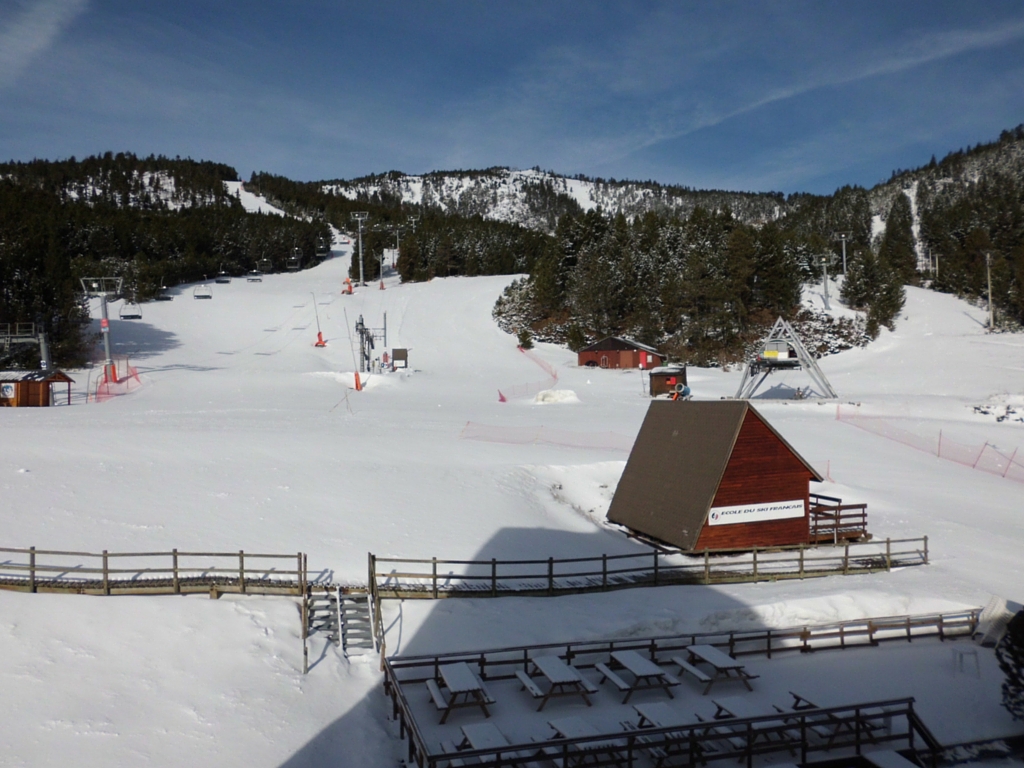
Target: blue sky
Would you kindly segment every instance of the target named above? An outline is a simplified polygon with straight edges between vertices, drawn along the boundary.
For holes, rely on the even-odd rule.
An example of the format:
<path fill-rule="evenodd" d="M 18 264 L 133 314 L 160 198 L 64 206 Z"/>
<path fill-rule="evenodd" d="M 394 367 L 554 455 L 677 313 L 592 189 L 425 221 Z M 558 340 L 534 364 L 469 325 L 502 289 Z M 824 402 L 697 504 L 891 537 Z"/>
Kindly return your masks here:
<path fill-rule="evenodd" d="M 996 139 L 1000 131 L 1024 122 L 1024 4 L 1016 2 L 782 2 L 639 2 L 436 0 L 425 2 L 342 2 L 290 0 L 0 0 L 0 159 L 80 157 L 109 150 L 187 156 L 229 163 L 245 177 L 257 169 L 305 180 L 347 178 L 395 169 L 411 173 L 501 165 L 594 176 L 653 180 L 702 188 L 829 192 L 846 183 L 869 186 L 954 149 Z"/>

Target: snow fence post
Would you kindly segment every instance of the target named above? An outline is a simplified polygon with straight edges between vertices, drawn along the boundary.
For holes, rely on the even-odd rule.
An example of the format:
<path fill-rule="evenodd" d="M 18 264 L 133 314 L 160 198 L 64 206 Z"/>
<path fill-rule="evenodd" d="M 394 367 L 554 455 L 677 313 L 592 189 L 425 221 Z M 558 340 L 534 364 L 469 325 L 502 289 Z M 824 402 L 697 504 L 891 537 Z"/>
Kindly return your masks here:
<path fill-rule="evenodd" d="M 892 562 L 891 557 L 891 538 L 887 537 L 886 542 L 886 568 L 887 572 L 891 571 Z"/>
<path fill-rule="evenodd" d="M 492 558 L 491 563 L 491 589 L 492 597 L 497 597 L 497 563 L 496 558 Z"/>
<path fill-rule="evenodd" d="M 103 549 L 102 556 L 103 586 L 105 596 L 110 594 L 109 579 L 108 556 L 108 551 Z"/>
<path fill-rule="evenodd" d="M 924 564 L 929 564 L 928 540 L 928 536 L 926 534 L 923 538 L 924 546 Z"/>
<path fill-rule="evenodd" d="M 246 590 L 244 576 L 245 571 L 244 564 L 244 551 L 239 549 L 239 587 L 240 593 L 244 594 Z"/>
<path fill-rule="evenodd" d="M 179 568 L 178 559 L 178 551 L 176 547 L 172 551 L 172 577 L 173 589 L 175 594 L 180 594 Z"/>
<path fill-rule="evenodd" d="M 433 598 L 436 599 L 438 598 L 437 574 L 437 558 L 433 556 L 432 561 L 432 590 Z"/>
<path fill-rule="evenodd" d="M 659 582 L 659 562 L 658 558 L 659 552 L 656 548 L 653 553 L 654 559 L 654 585 L 657 586 Z"/>
<path fill-rule="evenodd" d="M 548 593 L 549 595 L 553 594 L 554 583 L 553 582 L 554 561 L 554 557 L 548 557 Z"/>
<path fill-rule="evenodd" d="M 29 550 L 29 570 L 30 592 L 34 593 L 37 591 L 35 578 L 36 560 L 36 555 L 35 548 L 33 545 Z"/>
<path fill-rule="evenodd" d="M 709 551 L 707 546 L 704 551 L 704 583 L 709 585 L 710 581 L 710 572 Z"/>

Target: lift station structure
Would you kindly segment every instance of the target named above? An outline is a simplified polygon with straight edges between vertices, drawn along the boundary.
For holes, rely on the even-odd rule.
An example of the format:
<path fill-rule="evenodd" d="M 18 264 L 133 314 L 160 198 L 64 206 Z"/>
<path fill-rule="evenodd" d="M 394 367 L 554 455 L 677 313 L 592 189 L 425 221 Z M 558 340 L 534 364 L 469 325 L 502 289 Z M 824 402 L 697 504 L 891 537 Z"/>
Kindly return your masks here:
<path fill-rule="evenodd" d="M 792 370 L 804 370 L 810 378 L 819 397 L 830 399 L 838 398 L 837 394 L 811 354 L 806 348 L 789 322 L 780 316 L 762 343 L 758 354 L 747 365 L 735 399 L 751 399 L 768 376 L 777 371 Z"/>

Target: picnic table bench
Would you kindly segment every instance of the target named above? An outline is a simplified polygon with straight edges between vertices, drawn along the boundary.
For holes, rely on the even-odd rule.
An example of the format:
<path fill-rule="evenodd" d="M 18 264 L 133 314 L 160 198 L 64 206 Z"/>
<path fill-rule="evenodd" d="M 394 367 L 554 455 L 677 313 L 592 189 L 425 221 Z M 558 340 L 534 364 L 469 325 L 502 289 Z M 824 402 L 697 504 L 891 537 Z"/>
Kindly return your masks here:
<path fill-rule="evenodd" d="M 552 697 L 568 695 L 580 695 L 589 707 L 591 702 L 587 694 L 597 693 L 598 689 L 594 684 L 584 678 L 578 670 L 565 662 L 558 656 L 545 655 L 530 658 L 532 667 L 549 681 L 549 688 L 545 694 L 526 670 L 517 670 L 516 676 L 524 687 L 533 697 L 542 699 L 537 711 L 541 711 Z"/>
<path fill-rule="evenodd" d="M 437 669 L 448 692 L 446 699 L 436 679 L 426 680 L 426 686 L 437 709 L 443 713 L 440 721 L 443 725 L 453 710 L 459 708 L 480 706 L 486 717 L 491 716 L 486 705 L 496 703 L 482 681 L 464 661 L 443 665 Z"/>
<path fill-rule="evenodd" d="M 612 651 L 611 657 L 617 664 L 631 673 L 634 678 L 632 685 L 624 680 L 606 664 L 599 663 L 594 666 L 602 675 L 602 682 L 607 679 L 620 690 L 627 693 L 622 703 L 627 703 L 635 691 L 658 688 L 664 689 L 670 698 L 674 698 L 671 687 L 679 684 L 679 680 L 662 669 L 656 664 L 633 650 Z"/>
<path fill-rule="evenodd" d="M 681 671 L 691 674 L 706 685 L 703 694 L 707 694 L 715 683 L 736 680 L 743 682 L 748 690 L 753 691 L 749 681 L 758 677 L 746 671 L 745 665 L 711 645 L 692 645 L 687 648 L 688 657 L 687 661 L 679 657 L 675 657 L 671 660 L 680 667 Z M 713 674 L 709 675 L 703 672 L 694 665 L 700 662 L 707 663 L 713 670 Z"/>

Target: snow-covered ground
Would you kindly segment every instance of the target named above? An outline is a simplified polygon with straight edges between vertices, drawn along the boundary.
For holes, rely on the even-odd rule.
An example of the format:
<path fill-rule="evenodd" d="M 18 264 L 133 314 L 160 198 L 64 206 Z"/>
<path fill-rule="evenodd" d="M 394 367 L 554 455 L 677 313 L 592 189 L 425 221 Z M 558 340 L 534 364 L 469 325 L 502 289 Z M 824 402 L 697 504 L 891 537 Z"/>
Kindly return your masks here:
<path fill-rule="evenodd" d="M 111 321 L 113 348 L 139 368 L 143 387 L 98 405 L 83 401 L 91 372 L 77 371 L 74 407 L 0 410 L 0 545 L 91 551 L 189 550 L 308 552 L 310 571 L 348 582 L 366 581 L 366 555 L 443 558 L 580 556 L 640 551 L 601 521 L 628 453 L 587 446 L 586 434 L 635 436 L 648 405 L 640 373 L 581 369 L 567 350 L 543 343 L 533 352 L 557 371 L 556 394 L 498 401 L 498 390 L 540 379 L 540 370 L 490 318 L 491 307 L 511 277 L 454 278 L 340 293 L 350 254 L 340 243 L 333 259 L 307 271 L 215 286 L 211 301 L 193 301 L 190 285 L 179 287 L 173 302 L 146 304 L 142 321 Z M 311 674 L 303 676 L 298 606 L 287 598 L 78 597 L 0 592 L 0 646 L 5 672 L 0 707 L 0 763 L 7 765 L 241 765 L 254 766 L 395 766 L 402 755 L 373 659 L 345 659 L 333 647 L 313 646 Z M 879 537 L 929 536 L 933 565 L 884 574 L 775 584 L 665 588 L 547 599 L 454 600 L 386 605 L 390 652 L 418 653 L 542 642 L 803 623 L 980 606 L 993 594 L 1024 598 L 1024 485 L 926 454 L 836 420 L 836 404 L 768 399 L 757 406 L 799 451 L 833 478 L 820 492 L 869 505 L 870 529 Z M 821 365 L 844 402 L 919 431 L 940 430 L 965 442 L 1024 448 L 1024 424 L 975 412 L 975 405 L 1018 402 L 1024 391 L 1024 336 L 984 334 L 984 312 L 950 297 L 912 288 L 896 329 L 869 346 L 823 360 Z M 383 328 L 386 312 L 387 348 L 409 348 L 408 372 L 371 376 L 363 392 L 353 391 L 354 323 Z M 930 717 L 955 719 L 964 706 L 985 713 L 985 735 L 1013 729 L 997 702 L 998 675 L 986 661 L 984 690 L 957 699 L 953 677 L 942 703 L 928 683 Z M 535 426 L 576 435 L 571 447 L 465 439 L 466 422 L 500 430 Z M 688 381 L 698 399 L 733 395 L 742 373 L 691 369 Z M 870 671 L 857 676 L 863 691 L 893 694 L 892 673 L 873 687 Z M 819 656 L 789 660 L 788 665 L 832 663 Z M 805 385 L 791 372 L 769 383 Z M 329 346 L 315 349 L 318 321 Z"/>

